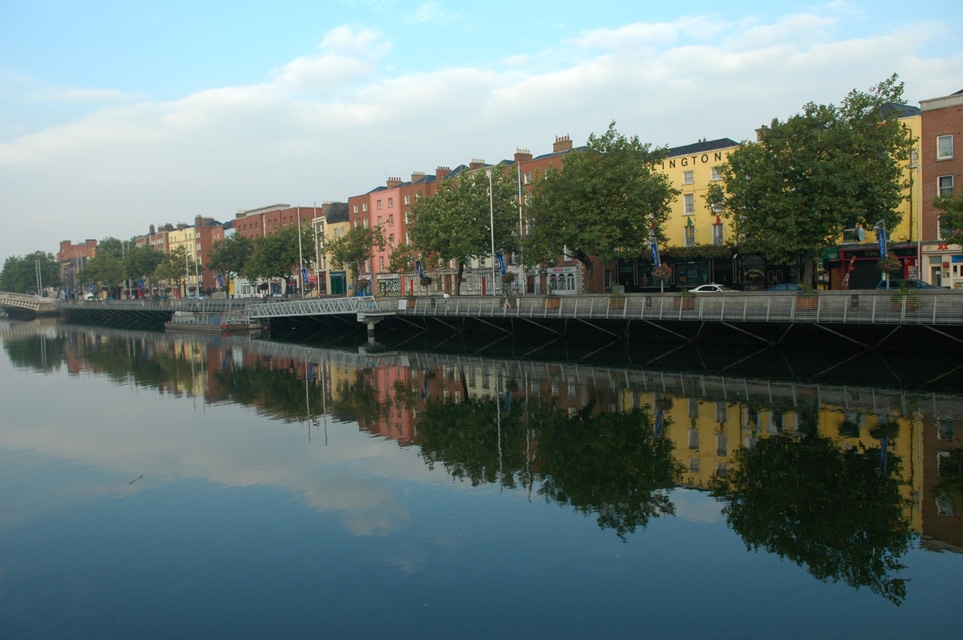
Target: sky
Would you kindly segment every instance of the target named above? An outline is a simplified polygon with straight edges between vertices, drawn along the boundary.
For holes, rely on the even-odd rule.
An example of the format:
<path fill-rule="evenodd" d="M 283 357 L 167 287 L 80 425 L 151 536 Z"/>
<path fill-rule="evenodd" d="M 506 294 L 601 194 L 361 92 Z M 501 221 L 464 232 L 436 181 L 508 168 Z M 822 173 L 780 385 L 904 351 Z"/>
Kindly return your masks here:
<path fill-rule="evenodd" d="M 657 146 L 678 146 L 706 138 L 754 139 L 756 127 L 797 113 L 805 102 L 838 103 L 852 89 L 867 90 L 896 72 L 905 83 L 906 104 L 963 90 L 963 15 L 956 2 L 936 0 L 914 2 L 847 0 L 813 4 L 746 2 L 545 1 L 448 3 L 428 0 L 274 0 L 270 2 L 0 0 L 0 260 L 41 250 L 56 253 L 60 240 L 131 238 L 163 223 L 192 222 L 198 214 L 226 222 L 239 211 L 280 203 L 305 206 L 349 199 L 384 184 L 385 180 L 481 160 L 492 163 L 511 158 L 517 149 L 548 154 L 556 137 L 569 135 L 577 147 L 614 121 L 619 132 Z"/>

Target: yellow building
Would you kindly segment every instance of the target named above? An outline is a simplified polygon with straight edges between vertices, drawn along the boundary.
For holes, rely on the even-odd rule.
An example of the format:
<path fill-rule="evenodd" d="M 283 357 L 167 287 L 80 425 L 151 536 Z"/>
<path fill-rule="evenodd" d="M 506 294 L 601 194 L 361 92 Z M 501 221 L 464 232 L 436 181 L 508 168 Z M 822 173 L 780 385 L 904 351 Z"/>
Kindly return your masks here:
<path fill-rule="evenodd" d="M 706 198 L 711 184 L 722 180 L 721 168 L 739 144 L 728 137 L 714 140 L 701 140 L 692 144 L 669 149 L 667 157 L 660 167 L 680 194 L 671 206 L 671 214 L 665 228 L 668 247 L 688 247 L 735 244 L 731 224 L 722 214 L 721 210 L 712 208 Z M 756 264 L 742 264 L 741 270 L 733 266 L 729 255 L 716 259 L 674 260 L 673 284 L 689 287 L 711 281 L 741 284 L 747 288 L 764 288 L 788 278 L 790 274 L 784 270 L 768 268 L 759 258 L 761 278 L 753 284 L 747 276 Z M 910 245 L 919 239 L 920 211 L 918 162 L 915 157 L 904 162 L 904 198 L 899 208 L 902 221 L 894 228 L 886 230 L 890 244 L 904 244 L 897 252 L 905 264 L 905 271 L 897 277 L 917 277 L 915 254 Z M 878 242 L 874 229 L 853 230 L 846 231 L 839 239 L 840 248 L 826 253 L 827 284 L 832 283 L 832 288 L 840 288 L 847 255 L 857 255 L 874 270 L 872 276 L 879 279 L 875 269 L 878 253 L 871 255 Z M 921 132 L 920 109 L 899 105 L 892 108 L 915 141 L 919 140 Z M 650 283 L 635 273 L 633 284 L 645 285 Z"/>
<path fill-rule="evenodd" d="M 668 237 L 668 246 L 685 247 L 699 245 L 720 245 L 732 241 L 729 223 L 721 217 L 720 211 L 714 211 L 706 200 L 710 184 L 721 180 L 721 167 L 727 162 L 728 154 L 738 147 L 738 143 L 728 138 L 709 141 L 703 140 L 696 143 L 670 149 L 668 156 L 661 166 L 662 171 L 668 176 L 672 186 L 682 192 L 672 204 L 671 216 L 665 230 Z"/>

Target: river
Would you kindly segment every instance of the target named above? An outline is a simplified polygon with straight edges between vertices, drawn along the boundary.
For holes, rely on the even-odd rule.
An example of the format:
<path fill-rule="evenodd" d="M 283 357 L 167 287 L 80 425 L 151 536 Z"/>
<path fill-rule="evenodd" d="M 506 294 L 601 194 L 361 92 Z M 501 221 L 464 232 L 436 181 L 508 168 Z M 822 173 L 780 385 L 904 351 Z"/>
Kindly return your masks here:
<path fill-rule="evenodd" d="M 747 369 L 738 354 L 709 351 L 683 357 L 674 347 L 645 363 L 601 355 L 573 362 L 560 347 L 507 354 L 460 344 L 459 348 L 368 347 L 336 338 L 315 345 L 238 337 L 210 339 L 39 322 L 2 322 L 0 365 L 0 638 L 335 638 L 840 637 L 959 637 L 953 616 L 963 592 L 963 397 L 953 363 L 840 358 L 836 363 L 767 355 L 773 366 Z"/>

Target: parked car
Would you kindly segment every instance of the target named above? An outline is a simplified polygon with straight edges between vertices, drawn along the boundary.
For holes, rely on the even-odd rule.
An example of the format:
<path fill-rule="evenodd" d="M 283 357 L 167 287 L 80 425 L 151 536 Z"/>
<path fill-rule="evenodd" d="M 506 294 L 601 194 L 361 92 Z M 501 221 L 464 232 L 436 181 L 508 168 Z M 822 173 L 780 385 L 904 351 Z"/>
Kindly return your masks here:
<path fill-rule="evenodd" d="M 934 286 L 917 279 L 890 279 L 889 281 L 883 280 L 879 282 L 876 288 L 879 290 L 922 289 L 940 289 L 941 287 Z"/>
<path fill-rule="evenodd" d="M 804 290 L 803 287 L 798 284 L 794 283 L 778 283 L 769 288 L 769 291 L 781 291 L 800 292 Z"/>
<path fill-rule="evenodd" d="M 690 290 L 690 293 L 702 293 L 711 292 L 716 293 L 731 292 L 735 290 L 721 284 L 711 283 L 707 283 L 694 288 Z"/>

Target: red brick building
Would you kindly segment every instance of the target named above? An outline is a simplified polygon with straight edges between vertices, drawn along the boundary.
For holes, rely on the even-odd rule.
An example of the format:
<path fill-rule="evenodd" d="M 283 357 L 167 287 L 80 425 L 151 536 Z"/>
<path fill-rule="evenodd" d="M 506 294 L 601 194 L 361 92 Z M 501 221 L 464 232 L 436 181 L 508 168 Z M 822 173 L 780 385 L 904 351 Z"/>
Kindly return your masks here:
<path fill-rule="evenodd" d="M 98 241 L 94 239 L 87 239 L 83 244 L 73 244 L 68 240 L 61 241 L 57 257 L 60 268 L 61 278 L 70 295 L 76 295 L 77 275 L 89 259 L 95 256 Z"/>
<path fill-rule="evenodd" d="M 937 196 L 952 193 L 963 187 L 963 90 L 949 96 L 921 101 L 921 190 L 923 255 L 922 278 L 933 284 L 946 287 L 963 287 L 963 248 L 959 245 L 948 243 L 941 237 L 938 222 L 940 211 L 933 206 L 933 201 Z"/>

